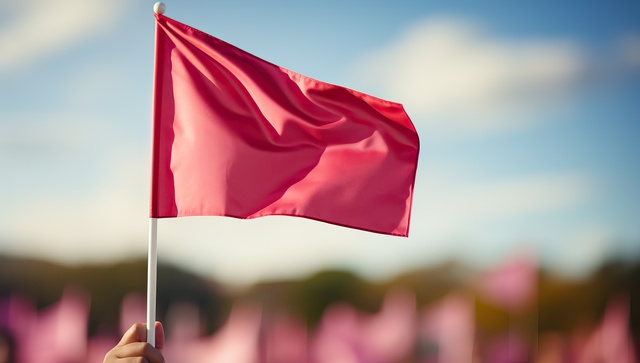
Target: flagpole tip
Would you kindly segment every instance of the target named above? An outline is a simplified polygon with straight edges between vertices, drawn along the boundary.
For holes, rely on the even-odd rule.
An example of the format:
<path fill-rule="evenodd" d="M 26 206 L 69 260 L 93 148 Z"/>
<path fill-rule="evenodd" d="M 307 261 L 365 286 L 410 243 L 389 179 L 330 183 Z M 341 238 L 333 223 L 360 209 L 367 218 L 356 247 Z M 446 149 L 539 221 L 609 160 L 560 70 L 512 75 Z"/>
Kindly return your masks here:
<path fill-rule="evenodd" d="M 162 2 L 156 2 L 153 7 L 153 9 L 154 13 L 162 15 L 165 12 L 166 8 L 165 4 Z"/>

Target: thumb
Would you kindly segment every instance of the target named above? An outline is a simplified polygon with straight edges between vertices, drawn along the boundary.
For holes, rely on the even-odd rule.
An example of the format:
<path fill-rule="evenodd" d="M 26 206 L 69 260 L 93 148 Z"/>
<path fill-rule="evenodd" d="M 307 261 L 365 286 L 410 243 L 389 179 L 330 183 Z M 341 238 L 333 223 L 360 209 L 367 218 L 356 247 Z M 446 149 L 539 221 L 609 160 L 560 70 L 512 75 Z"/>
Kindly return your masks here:
<path fill-rule="evenodd" d="M 147 337 L 147 333 L 146 324 L 142 323 L 136 323 L 131 326 L 123 335 L 117 346 L 122 346 L 128 344 L 138 342 L 146 342 Z"/>

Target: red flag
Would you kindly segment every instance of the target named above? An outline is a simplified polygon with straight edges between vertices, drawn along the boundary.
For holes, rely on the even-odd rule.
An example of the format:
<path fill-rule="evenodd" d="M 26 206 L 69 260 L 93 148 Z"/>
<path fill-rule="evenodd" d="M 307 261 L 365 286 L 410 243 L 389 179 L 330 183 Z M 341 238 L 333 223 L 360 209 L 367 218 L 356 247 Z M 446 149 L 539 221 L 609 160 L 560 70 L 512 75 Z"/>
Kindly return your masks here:
<path fill-rule="evenodd" d="M 151 208 L 150 215 L 155 218 L 204 215 L 252 218 L 268 215 L 285 215 L 303 217 L 379 233 L 407 236 L 419 146 L 416 130 L 401 105 L 341 87 L 317 81 L 262 60 L 214 37 L 157 13 L 156 48 L 153 109 L 154 135 Z"/>

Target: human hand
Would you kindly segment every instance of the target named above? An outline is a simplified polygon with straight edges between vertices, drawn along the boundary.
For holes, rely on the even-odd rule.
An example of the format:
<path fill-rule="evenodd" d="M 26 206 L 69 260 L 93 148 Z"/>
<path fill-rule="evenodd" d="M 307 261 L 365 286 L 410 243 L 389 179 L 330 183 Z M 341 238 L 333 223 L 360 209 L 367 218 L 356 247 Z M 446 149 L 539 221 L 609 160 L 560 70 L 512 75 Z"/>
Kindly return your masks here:
<path fill-rule="evenodd" d="M 146 342 L 147 338 L 147 333 L 146 324 L 142 323 L 136 323 L 125 332 L 119 343 L 106 354 L 103 363 L 164 363 L 164 358 L 161 353 L 164 343 L 164 331 L 160 322 L 155 322 L 156 344 L 155 348 Z"/>

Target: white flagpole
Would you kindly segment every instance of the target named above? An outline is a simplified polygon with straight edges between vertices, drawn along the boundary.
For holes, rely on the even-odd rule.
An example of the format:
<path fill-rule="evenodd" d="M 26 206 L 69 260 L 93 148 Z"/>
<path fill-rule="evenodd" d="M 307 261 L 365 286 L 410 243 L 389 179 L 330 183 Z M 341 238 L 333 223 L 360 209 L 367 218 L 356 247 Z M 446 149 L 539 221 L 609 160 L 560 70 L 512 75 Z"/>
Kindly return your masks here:
<path fill-rule="evenodd" d="M 147 342 L 155 347 L 156 336 L 155 333 L 156 311 L 157 271 L 157 218 L 149 218 L 149 232 L 148 255 L 147 288 Z M 156 2 L 153 7 L 153 11 L 157 14 L 163 14 L 166 8 L 164 3 L 160 2 Z M 157 46 L 157 38 L 158 34 L 156 32 L 156 48 Z"/>
<path fill-rule="evenodd" d="M 156 310 L 156 298 L 157 276 L 157 218 L 149 218 L 149 234 L 148 257 L 147 289 L 147 342 L 155 347 L 155 332 Z"/>

